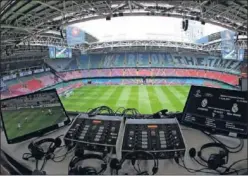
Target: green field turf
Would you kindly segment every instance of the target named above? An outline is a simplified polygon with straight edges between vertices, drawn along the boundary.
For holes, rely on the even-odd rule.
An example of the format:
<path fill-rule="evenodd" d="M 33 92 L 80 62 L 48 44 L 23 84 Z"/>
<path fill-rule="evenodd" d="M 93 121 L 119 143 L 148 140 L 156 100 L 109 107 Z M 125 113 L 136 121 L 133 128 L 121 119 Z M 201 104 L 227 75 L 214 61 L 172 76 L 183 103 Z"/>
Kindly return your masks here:
<path fill-rule="evenodd" d="M 191 86 L 171 86 L 149 85 L 114 85 L 108 86 L 104 85 L 98 86 L 90 85 L 92 86 L 84 86 L 80 88 L 74 90 L 72 95 L 66 98 L 61 96 L 62 103 L 63 103 L 67 111 L 73 111 L 86 112 L 89 108 L 93 108 L 104 105 L 110 107 L 114 110 L 117 110 L 118 107 L 133 108 L 138 109 L 140 113 L 147 114 L 151 114 L 156 112 L 162 109 L 167 109 L 170 111 L 182 111 L 186 101 L 190 87 Z"/>
<path fill-rule="evenodd" d="M 11 139 L 15 138 L 19 136 L 23 136 L 25 134 L 39 130 L 57 123 L 63 121 L 64 121 L 65 117 L 64 112 L 60 107 L 45 107 L 47 108 L 42 108 L 26 109 L 2 111 L 3 118 L 7 134 L 9 139 Z M 52 115 L 48 115 L 48 109 L 51 109 L 52 113 Z M 18 129 L 18 125 L 19 121 L 21 124 L 21 129 Z M 25 117 L 29 118 L 27 122 L 25 122 Z"/>

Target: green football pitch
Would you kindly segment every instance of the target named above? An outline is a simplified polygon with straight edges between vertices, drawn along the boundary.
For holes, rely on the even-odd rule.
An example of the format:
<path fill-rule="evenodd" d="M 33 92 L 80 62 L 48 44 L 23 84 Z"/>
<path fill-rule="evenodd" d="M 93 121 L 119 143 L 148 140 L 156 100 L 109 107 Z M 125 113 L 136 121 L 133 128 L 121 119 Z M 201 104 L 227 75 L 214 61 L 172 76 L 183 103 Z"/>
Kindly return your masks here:
<path fill-rule="evenodd" d="M 3 118 L 6 131 L 9 139 L 12 139 L 23 135 L 26 134 L 37 131 L 44 128 L 58 123 L 62 121 L 64 121 L 65 117 L 64 111 L 59 107 L 46 107 L 42 108 L 24 109 L 14 110 L 2 111 Z M 48 114 L 48 109 L 51 109 L 52 114 Z M 18 123 L 22 124 L 20 129 L 18 129 Z M 25 118 L 27 118 L 27 121 L 25 121 Z"/>
<path fill-rule="evenodd" d="M 71 111 L 86 112 L 89 108 L 93 108 L 104 105 L 116 110 L 120 107 L 129 108 L 136 108 L 140 113 L 147 114 L 151 114 L 163 109 L 167 109 L 170 111 L 182 111 L 184 107 L 188 94 L 190 86 L 171 86 L 149 85 L 114 85 L 109 86 L 103 85 L 98 86 L 94 85 L 84 86 L 78 89 L 74 89 L 73 94 L 68 97 L 61 96 L 62 103 L 67 111 Z"/>

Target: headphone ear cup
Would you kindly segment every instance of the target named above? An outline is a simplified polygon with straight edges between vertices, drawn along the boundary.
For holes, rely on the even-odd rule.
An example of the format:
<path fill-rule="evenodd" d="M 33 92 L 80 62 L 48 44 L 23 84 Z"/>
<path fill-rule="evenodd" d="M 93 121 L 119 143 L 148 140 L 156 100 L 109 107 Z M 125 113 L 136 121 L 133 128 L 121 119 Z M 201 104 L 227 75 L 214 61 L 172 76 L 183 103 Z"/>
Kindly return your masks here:
<path fill-rule="evenodd" d="M 58 137 L 57 139 L 56 137 L 54 144 L 55 142 L 54 147 L 56 148 L 60 147 L 62 143 L 62 140 Z"/>
<path fill-rule="evenodd" d="M 196 149 L 195 148 L 191 148 L 189 151 L 189 155 L 192 159 L 193 158 L 196 156 Z"/>
<path fill-rule="evenodd" d="M 121 165 L 118 159 L 114 158 L 115 159 L 112 159 L 110 163 L 110 167 L 113 169 L 120 170 L 121 169 Z"/>
<path fill-rule="evenodd" d="M 105 163 L 103 164 L 101 164 L 101 166 L 102 170 L 106 170 L 107 168 L 107 164 Z"/>
<path fill-rule="evenodd" d="M 209 168 L 215 170 L 219 167 L 221 166 L 221 162 L 220 155 L 218 154 L 211 154 L 209 158 L 207 163 Z"/>
<path fill-rule="evenodd" d="M 91 167 L 83 167 L 79 166 L 77 169 L 77 173 L 75 174 L 80 175 L 97 175 L 97 172 L 95 168 Z"/>

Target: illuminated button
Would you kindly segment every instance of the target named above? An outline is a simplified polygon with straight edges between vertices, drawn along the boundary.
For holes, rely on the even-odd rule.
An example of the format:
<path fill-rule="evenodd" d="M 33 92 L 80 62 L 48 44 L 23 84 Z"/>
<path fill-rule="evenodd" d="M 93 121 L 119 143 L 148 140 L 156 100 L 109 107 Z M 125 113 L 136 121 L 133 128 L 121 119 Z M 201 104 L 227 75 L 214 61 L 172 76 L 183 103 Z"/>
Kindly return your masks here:
<path fill-rule="evenodd" d="M 98 133 L 96 134 L 101 136 L 103 134 L 98 132 Z"/>
<path fill-rule="evenodd" d="M 147 132 L 146 131 L 142 131 L 142 135 L 147 135 Z"/>
<path fill-rule="evenodd" d="M 112 127 L 111 130 L 113 133 L 115 131 L 115 127 Z"/>
<path fill-rule="evenodd" d="M 130 140 L 133 140 L 133 137 L 129 137 Z"/>
<path fill-rule="evenodd" d="M 172 130 L 172 134 L 175 135 L 178 133 L 174 130 Z"/>
<path fill-rule="evenodd" d="M 104 128 L 102 125 L 99 129 L 103 130 Z"/>
<path fill-rule="evenodd" d="M 162 141 L 160 142 L 162 145 L 166 144 L 166 141 Z"/>
<path fill-rule="evenodd" d="M 167 148 L 167 145 L 165 144 L 160 146 L 162 147 L 160 148 Z"/>
<path fill-rule="evenodd" d="M 143 142 L 142 140 L 142 145 L 147 145 L 148 143 L 147 142 Z"/>
<path fill-rule="evenodd" d="M 94 137 L 99 138 L 101 137 L 101 135 L 97 135 Z"/>
<path fill-rule="evenodd" d="M 83 141 L 84 137 L 85 136 L 79 136 L 78 139 L 82 139 Z"/>
<path fill-rule="evenodd" d="M 159 131 L 159 134 L 164 134 L 164 131 Z"/>
<path fill-rule="evenodd" d="M 101 140 L 99 138 L 95 138 L 95 141 L 99 142 L 97 141 Z"/>
<path fill-rule="evenodd" d="M 130 131 L 129 134 L 131 136 L 133 136 L 134 135 L 134 131 Z"/>
<path fill-rule="evenodd" d="M 142 138 L 142 142 L 143 140 L 144 142 L 148 140 L 147 138 Z"/>
<path fill-rule="evenodd" d="M 128 147 L 132 147 L 132 144 L 129 144 Z"/>
<path fill-rule="evenodd" d="M 147 148 L 147 145 L 142 145 L 142 148 Z"/>
<path fill-rule="evenodd" d="M 142 138 L 147 138 L 147 135 L 142 134 Z"/>

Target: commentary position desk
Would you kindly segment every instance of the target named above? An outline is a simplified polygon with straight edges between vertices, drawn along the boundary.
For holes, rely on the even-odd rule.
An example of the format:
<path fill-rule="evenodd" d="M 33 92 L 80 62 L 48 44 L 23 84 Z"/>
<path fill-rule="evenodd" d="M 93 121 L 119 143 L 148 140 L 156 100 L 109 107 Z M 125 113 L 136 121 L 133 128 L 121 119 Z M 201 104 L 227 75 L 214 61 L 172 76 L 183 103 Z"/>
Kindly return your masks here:
<path fill-rule="evenodd" d="M 22 159 L 23 153 L 29 153 L 28 147 L 29 143 L 33 140 L 39 140 L 43 138 L 55 138 L 66 133 L 69 128 L 69 126 L 60 129 L 50 134 L 40 138 L 36 139 L 35 138 L 20 143 L 14 144 L 9 144 L 7 143 L 5 135 L 3 131 L 1 133 L 1 150 L 7 155 L 24 167 L 31 171 L 35 170 L 35 161 L 27 161 Z M 188 151 L 191 147 L 195 147 L 198 152 L 202 145 L 213 141 L 200 131 L 182 126 L 181 125 L 182 132 L 185 140 L 186 148 L 186 153 L 184 158 L 186 167 L 194 169 L 201 169 L 202 167 L 189 157 Z M 70 161 L 74 154 L 74 152 L 70 152 L 62 162 L 55 162 L 49 159 L 44 167 L 44 171 L 49 175 L 63 175 L 68 174 L 68 165 Z M 173 160 L 159 160 L 159 166 L 158 175 L 170 175 L 174 174 L 178 175 L 191 174 L 184 168 L 180 166 Z M 229 153 L 229 162 L 224 166 L 228 166 L 234 162 L 238 160 L 247 158 L 247 141 L 245 138 L 243 149 L 238 153 Z M 118 173 L 122 175 L 126 173 L 131 174 L 136 174 L 136 172 L 130 162 L 131 161 L 125 161 L 122 168 Z M 230 146 L 237 146 L 241 142 L 237 139 L 221 136 L 217 137 L 224 143 Z M 140 167 L 142 171 L 146 170 L 150 173 L 153 166 L 153 161 L 140 161 Z M 88 160 L 83 163 L 83 165 L 89 165 L 94 166 L 100 170 L 100 161 L 92 160 Z M 247 160 L 235 165 L 235 169 L 247 168 Z M 58 156 L 65 154 L 67 149 L 63 148 L 55 151 L 55 155 Z M 204 151 L 205 158 L 208 158 L 211 153 L 211 149 Z M 110 175 L 110 168 L 108 162 L 108 167 L 104 174 Z M 198 172 L 194 174 L 203 174 L 205 173 Z M 41 167 L 42 161 L 40 161 L 39 168 Z M 200 160 L 197 156 L 196 159 Z M 212 171 L 208 170 L 204 170 L 207 171 Z"/>

